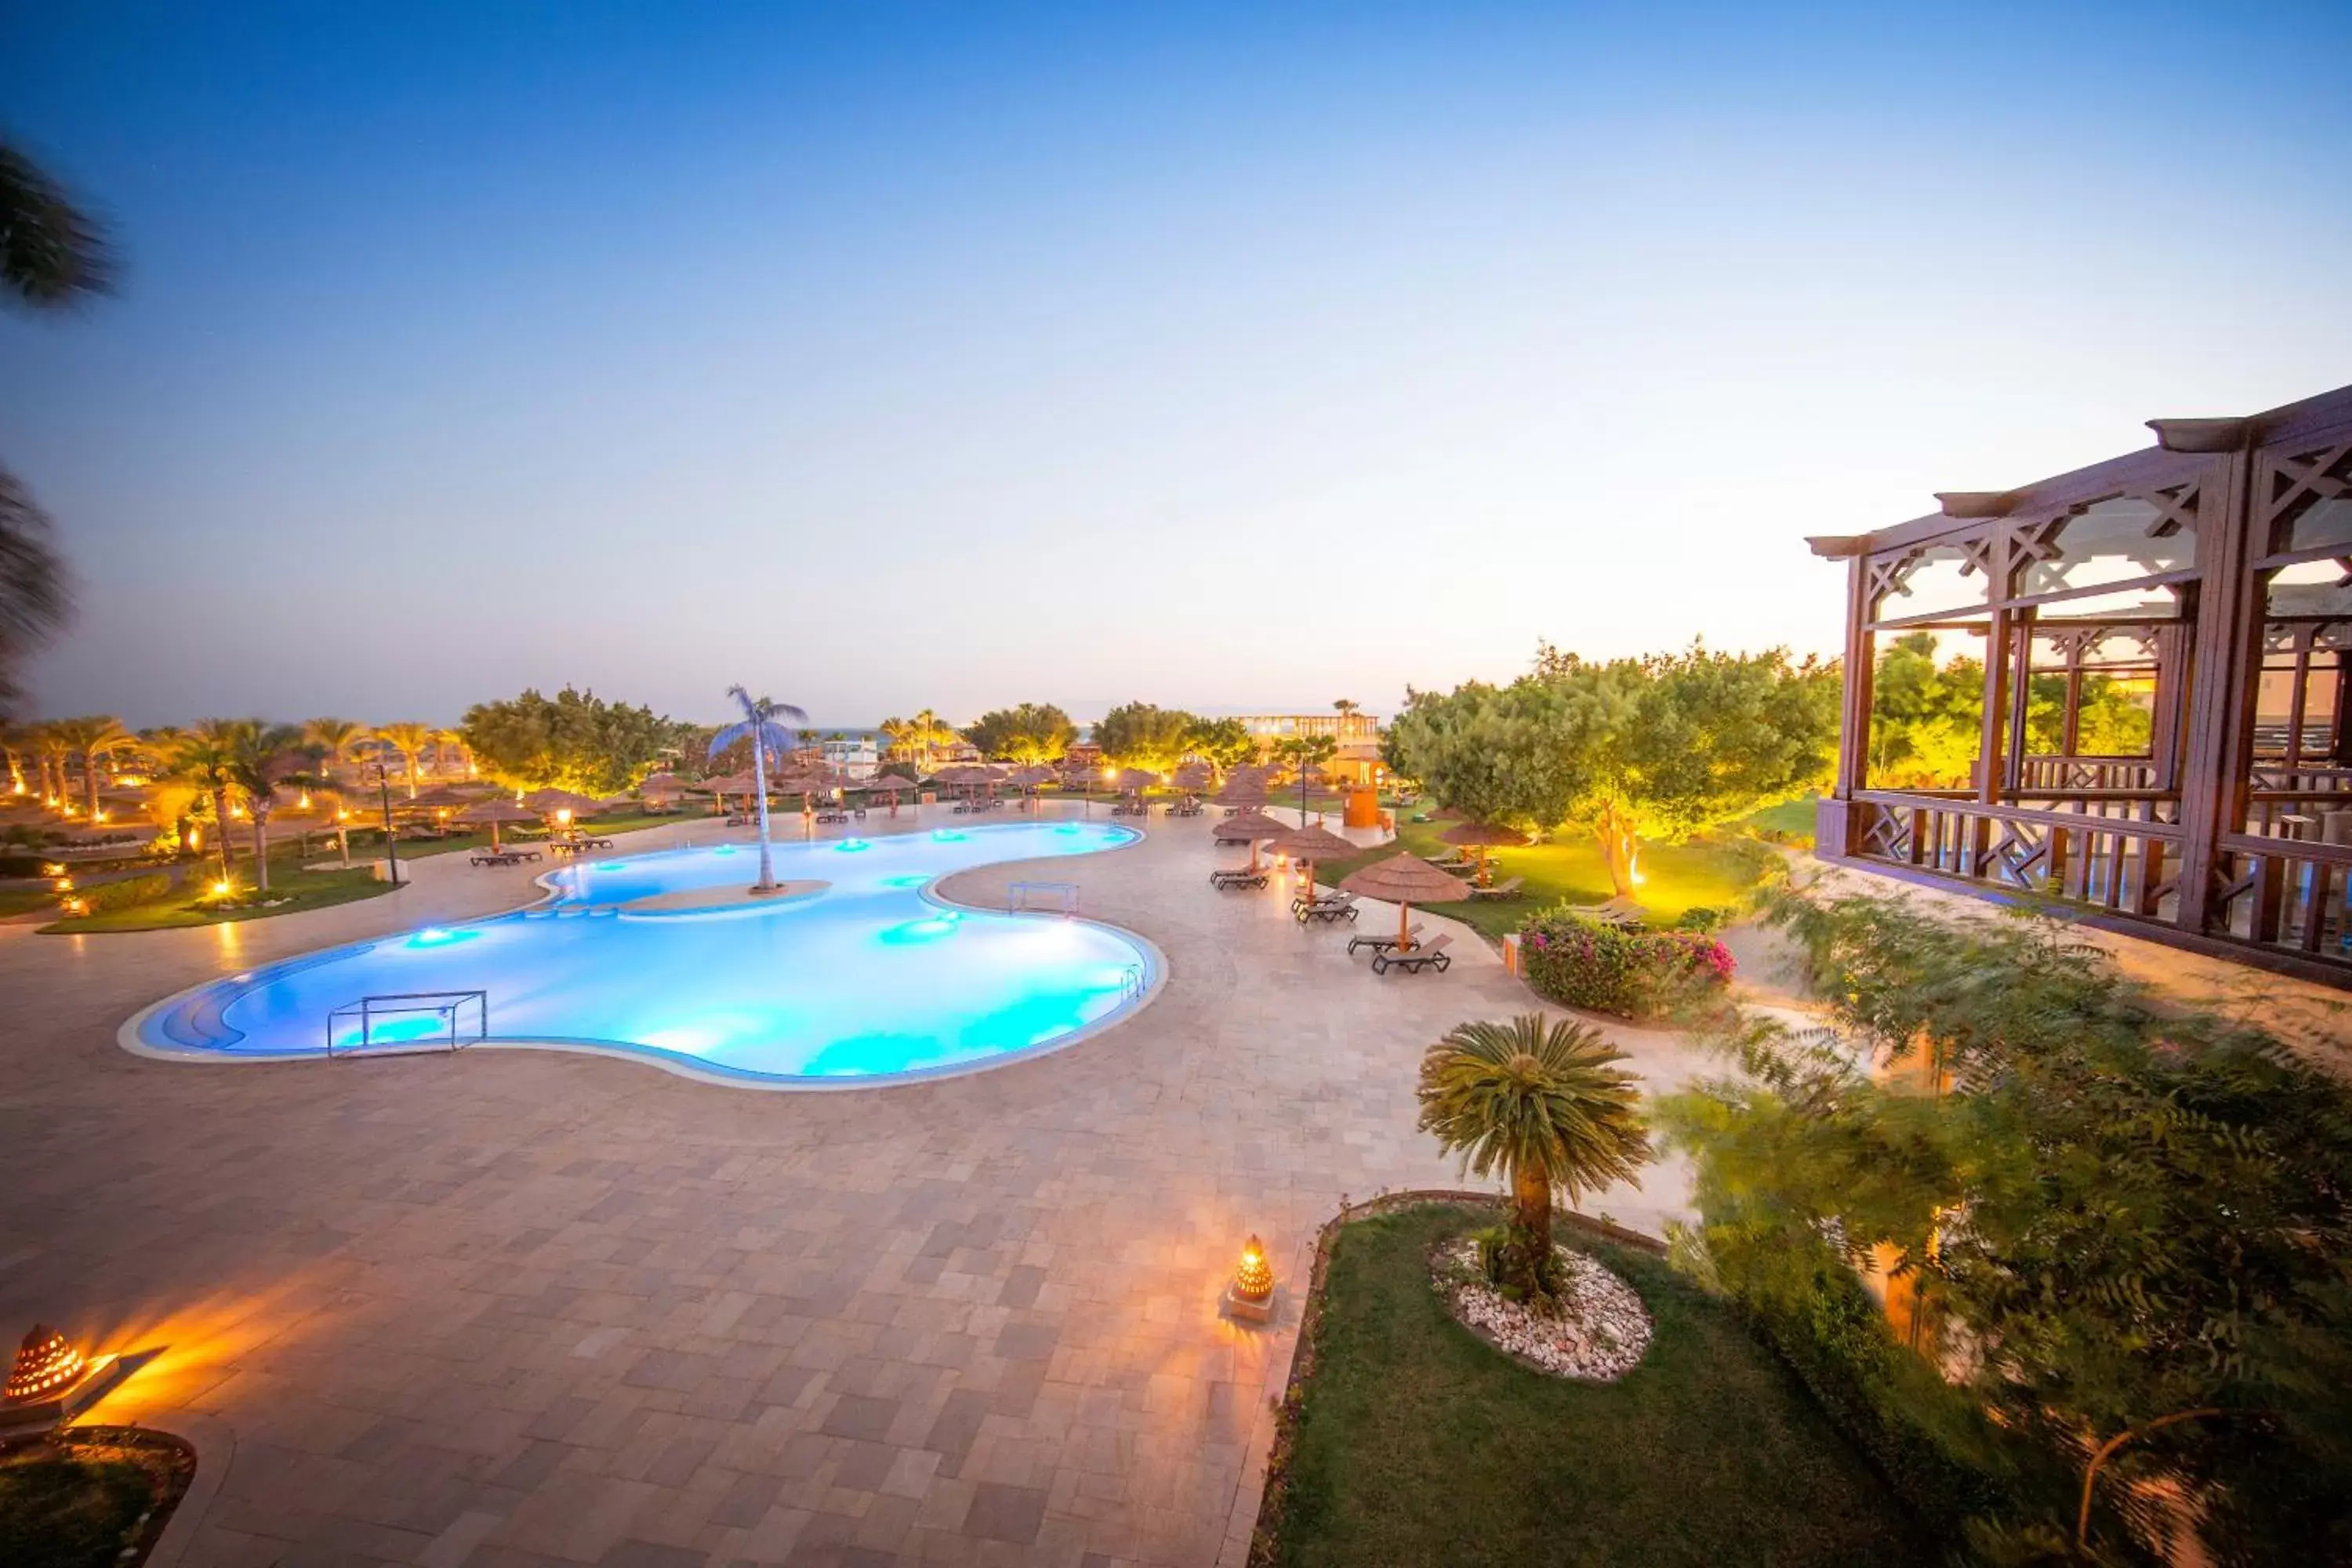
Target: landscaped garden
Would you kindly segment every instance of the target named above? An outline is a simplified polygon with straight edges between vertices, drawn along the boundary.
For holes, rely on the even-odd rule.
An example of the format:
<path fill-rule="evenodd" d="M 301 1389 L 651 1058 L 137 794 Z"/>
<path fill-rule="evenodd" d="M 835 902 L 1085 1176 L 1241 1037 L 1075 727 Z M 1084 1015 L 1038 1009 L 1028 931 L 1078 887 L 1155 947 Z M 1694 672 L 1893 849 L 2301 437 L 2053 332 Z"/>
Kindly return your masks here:
<path fill-rule="evenodd" d="M 1633 1285 L 1653 1319 L 1653 1338 L 1639 1365 L 1613 1384 L 1549 1378 L 1508 1358 L 1452 1318 L 1432 1283 L 1430 1253 L 1446 1240 L 1496 1222 L 1493 1209 L 1432 1204 L 1349 1223 L 1336 1235 L 1313 1333 L 1313 1362 L 1283 1473 L 1261 1519 L 1265 1563 L 1311 1568 L 1428 1563 L 1489 1564 L 1903 1564 L 1935 1561 L 1909 1518 L 1864 1457 L 1833 1429 L 1794 1374 L 1727 1309 L 1648 1252 L 1580 1237 L 1573 1243 Z"/>
<path fill-rule="evenodd" d="M 131 1568 L 151 1550 L 194 1471 L 194 1453 L 176 1438 L 139 1429 L 94 1427 L 0 1445 L 0 1562 L 11 1568 Z"/>

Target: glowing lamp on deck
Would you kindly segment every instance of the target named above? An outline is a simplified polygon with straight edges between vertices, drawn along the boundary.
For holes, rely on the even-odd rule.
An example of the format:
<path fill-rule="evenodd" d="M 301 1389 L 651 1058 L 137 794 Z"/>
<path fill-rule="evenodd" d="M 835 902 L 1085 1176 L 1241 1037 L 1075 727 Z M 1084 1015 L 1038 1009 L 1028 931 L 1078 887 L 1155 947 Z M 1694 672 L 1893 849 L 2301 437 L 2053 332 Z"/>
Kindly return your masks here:
<path fill-rule="evenodd" d="M 57 1330 L 37 1323 L 21 1342 L 5 1385 L 5 1400 L 17 1405 L 54 1394 L 78 1383 L 89 1371 L 88 1358 Z"/>
<path fill-rule="evenodd" d="M 1245 1243 L 1232 1279 L 1223 1294 L 1223 1307 L 1225 1314 L 1238 1321 L 1265 1323 L 1271 1321 L 1274 1311 L 1275 1277 L 1262 1240 L 1253 1233 Z"/>

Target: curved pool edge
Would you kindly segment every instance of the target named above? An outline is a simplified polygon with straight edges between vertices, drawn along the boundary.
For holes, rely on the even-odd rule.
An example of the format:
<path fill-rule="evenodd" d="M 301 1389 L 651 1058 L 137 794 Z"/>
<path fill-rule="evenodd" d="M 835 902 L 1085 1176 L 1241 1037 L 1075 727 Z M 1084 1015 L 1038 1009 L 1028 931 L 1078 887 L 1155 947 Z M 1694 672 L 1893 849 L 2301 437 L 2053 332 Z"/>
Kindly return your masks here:
<path fill-rule="evenodd" d="M 940 882 L 980 868 L 969 867 L 934 876 L 917 891 L 920 898 L 941 908 L 974 911 L 1011 920 L 1074 921 L 1109 932 L 1137 947 L 1144 962 L 1141 989 L 1133 999 L 1053 1040 L 953 1063 L 892 1073 L 842 1075 L 766 1074 L 730 1069 L 688 1055 L 635 1042 L 563 1037 L 488 1038 L 453 1050 L 376 1048 L 341 1059 L 450 1055 L 485 1049 L 543 1050 L 614 1058 L 656 1068 L 680 1078 L 719 1087 L 791 1092 L 835 1092 L 932 1082 L 973 1075 L 1047 1057 L 1090 1039 L 1139 1016 L 1160 998 L 1171 973 L 1165 952 L 1149 935 L 1117 923 L 1087 916 L 962 903 L 938 892 Z M 235 976 L 215 976 L 176 990 L 135 1012 L 116 1029 L 116 1045 L 133 1057 L 178 1064 L 256 1066 L 336 1060 L 326 1050 L 235 1053 L 218 1049 L 162 1046 L 145 1037 L 150 1021 Z M 396 931 L 291 955 L 252 971 L 245 984 L 257 984 L 272 971 L 322 963 L 413 934 Z M 531 878 L 541 895 L 508 909 L 446 923 L 441 929 L 457 930 L 517 917 L 564 896 L 551 881 L 562 867 Z M 1134 847 L 1149 836 L 1144 827 L 1118 824 L 1130 837 L 1088 854 L 1109 854 Z M 1023 865 L 1034 857 L 986 865 Z M 615 856 L 612 864 L 635 857 Z"/>

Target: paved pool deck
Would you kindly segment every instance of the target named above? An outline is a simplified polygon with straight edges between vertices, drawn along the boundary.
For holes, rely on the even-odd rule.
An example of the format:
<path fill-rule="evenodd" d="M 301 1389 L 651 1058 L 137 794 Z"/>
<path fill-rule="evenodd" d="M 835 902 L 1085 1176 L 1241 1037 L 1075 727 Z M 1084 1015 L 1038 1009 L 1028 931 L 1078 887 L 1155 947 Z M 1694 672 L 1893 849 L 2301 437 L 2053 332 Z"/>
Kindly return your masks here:
<path fill-rule="evenodd" d="M 1343 952 L 1349 929 L 1295 926 L 1282 880 L 1262 893 L 1212 891 L 1209 819 L 1153 820 L 1131 849 L 960 873 L 942 893 L 988 906 L 1026 876 L 1079 884 L 1082 913 L 1136 930 L 1168 956 L 1164 989 L 1137 1017 L 1057 1052 L 967 1077 L 850 1092 L 773 1093 L 708 1085 L 626 1060 L 530 1050 L 238 1066 L 148 1061 L 116 1045 L 124 1018 L 179 987 L 318 947 L 507 910 L 534 898 L 533 868 L 478 868 L 456 854 L 412 862 L 415 884 L 381 899 L 247 924 L 132 935 L 51 937 L 0 927 L 0 982 L 12 1026 L 0 1039 L 0 1332 L 52 1321 L 95 1349 L 153 1354 L 92 1418 L 141 1421 L 195 1437 L 204 1468 L 159 1564 L 524 1564 L 1239 1563 L 1255 1521 L 1271 1412 L 1287 1373 L 1312 1236 L 1349 1195 L 1461 1182 L 1413 1123 L 1418 1057 L 1451 1024 L 1538 1005 L 1467 928 L 1420 915 L 1455 935 L 1451 973 L 1376 977 Z M 1215 1300 L 1244 1237 L 1263 1236 L 1282 1278 L 1283 1311 L 1270 1329 L 1225 1322 Z M 1586 1205 L 1642 1229 L 1681 1209 L 1686 1174 L 1672 1162 Z M 1708 1065 L 1670 1034 L 1612 1026 L 1652 1084 L 1669 1088 Z M 615 852 L 750 835 L 697 820 L 626 837 Z M 821 837 L 966 825 L 940 807 L 866 820 Z"/>

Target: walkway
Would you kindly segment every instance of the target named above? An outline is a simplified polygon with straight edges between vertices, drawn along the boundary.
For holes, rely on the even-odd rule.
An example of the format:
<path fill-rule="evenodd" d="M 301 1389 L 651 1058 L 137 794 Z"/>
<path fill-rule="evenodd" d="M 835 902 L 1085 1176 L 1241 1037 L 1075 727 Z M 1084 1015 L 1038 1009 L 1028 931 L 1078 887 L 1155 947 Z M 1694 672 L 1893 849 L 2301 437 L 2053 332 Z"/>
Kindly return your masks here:
<path fill-rule="evenodd" d="M 937 1083 L 842 1093 L 772 1093 L 703 1085 L 630 1062 L 535 1051 L 239 1067 L 153 1063 L 120 1050 L 114 1030 L 138 1006 L 199 979 L 333 942 L 505 909 L 530 897 L 530 870 L 471 869 L 458 855 L 415 862 L 416 884 L 390 897 L 255 924 L 129 936 L 51 938 L 0 928 L 0 987 L 14 1004 L 0 1053 L 0 1144 L 10 1153 L 0 1254 L 0 1326 L 54 1321 L 103 1349 L 162 1351 L 98 1413 L 193 1433 L 206 1453 L 183 1563 L 581 1564 L 1238 1563 L 1255 1517 L 1269 1406 L 1286 1377 L 1311 1235 L 1348 1194 L 1457 1181 L 1414 1124 L 1413 1074 L 1422 1047 L 1456 1020 L 1526 1009 L 1532 998 L 1466 931 L 1450 974 L 1374 978 L 1343 955 L 1344 932 L 1293 925 L 1284 895 L 1212 892 L 1206 821 L 1155 821 L 1135 848 L 1052 864 L 1051 878 L 1081 884 L 1083 910 L 1151 937 L 1171 961 L 1163 992 L 1138 1018 L 1049 1057 Z M 1214 1301 L 1243 1237 L 1268 1240 L 1290 1308 L 1271 1331 L 1226 1324 Z M 1679 1204 L 1684 1175 L 1670 1165 L 1590 1206 L 1647 1227 Z M 1699 1065 L 1667 1036 L 1618 1029 L 1646 1074 L 1671 1084 Z M 992 902 L 1024 869 L 992 866 L 954 879 L 950 896 Z M 715 832 L 706 822 L 635 836 L 622 851 Z"/>

